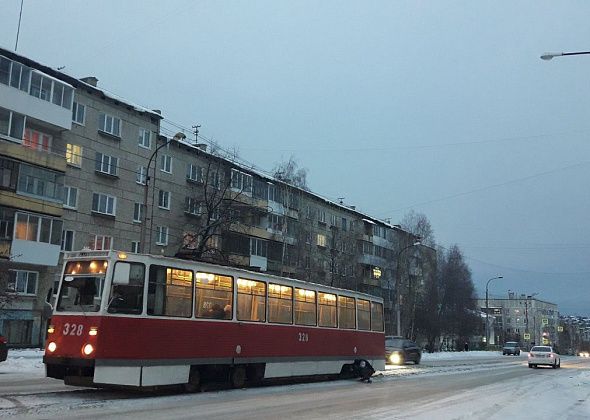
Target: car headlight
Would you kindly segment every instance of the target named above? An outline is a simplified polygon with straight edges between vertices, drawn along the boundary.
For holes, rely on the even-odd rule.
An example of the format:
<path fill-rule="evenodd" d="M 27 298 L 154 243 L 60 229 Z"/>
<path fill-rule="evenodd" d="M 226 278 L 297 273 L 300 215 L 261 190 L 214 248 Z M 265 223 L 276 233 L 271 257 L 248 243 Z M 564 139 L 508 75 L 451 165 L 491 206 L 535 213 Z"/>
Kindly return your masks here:
<path fill-rule="evenodd" d="M 393 364 L 400 364 L 402 359 L 401 356 L 400 352 L 392 352 L 389 357 L 389 361 Z"/>

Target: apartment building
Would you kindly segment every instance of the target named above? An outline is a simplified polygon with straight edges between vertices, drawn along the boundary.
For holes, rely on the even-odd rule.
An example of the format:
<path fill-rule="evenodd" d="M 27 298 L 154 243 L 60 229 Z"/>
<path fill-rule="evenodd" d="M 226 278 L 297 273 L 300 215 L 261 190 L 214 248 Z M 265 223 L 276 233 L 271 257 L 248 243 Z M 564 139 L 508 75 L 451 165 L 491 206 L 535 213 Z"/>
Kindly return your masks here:
<path fill-rule="evenodd" d="M 114 249 L 206 260 L 366 292 L 385 298 L 386 333 L 394 333 L 395 317 L 393 301 L 397 290 L 410 296 L 420 288 L 423 277 L 432 273 L 433 267 L 424 264 L 424 256 L 435 251 L 424 247 L 412 247 L 417 238 L 401 228 L 358 211 L 353 207 L 327 200 L 307 190 L 246 167 L 234 159 L 186 138 L 182 132 L 170 138 L 160 134 L 161 113 L 135 105 L 104 90 L 93 76 L 79 80 L 20 55 L 0 48 L 0 148 L 2 189 L 0 195 L 2 267 L 7 273 L 8 295 L 14 297 L 0 313 L 0 329 L 14 346 L 38 345 L 43 342 L 47 314 L 43 312 L 46 297 L 59 277 L 61 251 L 88 249 Z M 406 319 L 411 317 L 411 299 L 399 299 L 405 303 L 400 312 Z"/>
<path fill-rule="evenodd" d="M 47 315 L 44 311 L 46 298 L 53 285 L 60 267 L 60 251 L 87 248 L 95 249 L 126 248 L 129 243 L 139 240 L 140 226 L 133 222 L 134 204 L 143 198 L 143 190 L 136 182 L 137 166 L 149 159 L 158 132 L 161 116 L 157 113 L 126 102 L 97 87 L 97 80 L 92 77 L 79 80 L 10 51 L 0 48 L 0 167 L 2 183 L 0 194 L 1 265 L 8 301 L 0 313 L 0 329 L 12 345 L 37 345 L 43 341 Z"/>
<path fill-rule="evenodd" d="M 490 323 L 490 329 L 495 332 L 490 335 L 490 344 L 501 344 L 506 341 L 517 341 L 528 347 L 535 344 L 541 344 L 558 343 L 559 310 L 556 304 L 538 299 L 535 295 L 518 294 L 509 290 L 507 298 L 488 298 L 488 304 L 489 318 L 494 318 Z M 485 299 L 478 299 L 478 304 L 484 314 L 486 310 Z"/>

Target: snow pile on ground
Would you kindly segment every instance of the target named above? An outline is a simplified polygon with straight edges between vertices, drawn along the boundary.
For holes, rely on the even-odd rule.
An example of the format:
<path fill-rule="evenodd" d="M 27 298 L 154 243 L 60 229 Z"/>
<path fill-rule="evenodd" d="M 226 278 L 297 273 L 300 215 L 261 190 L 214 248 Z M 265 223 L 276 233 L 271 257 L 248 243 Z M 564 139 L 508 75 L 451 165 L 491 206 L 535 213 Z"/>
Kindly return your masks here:
<path fill-rule="evenodd" d="M 6 361 L 0 363 L 0 373 L 13 373 L 17 372 L 20 373 L 29 372 L 44 373 L 44 365 L 42 361 L 44 351 L 40 349 L 9 349 L 8 356 Z"/>
<path fill-rule="evenodd" d="M 471 359 L 496 357 L 503 357 L 502 353 L 495 351 L 464 351 L 460 352 L 441 352 L 431 353 L 423 352 L 421 360 L 426 361 L 440 360 Z"/>

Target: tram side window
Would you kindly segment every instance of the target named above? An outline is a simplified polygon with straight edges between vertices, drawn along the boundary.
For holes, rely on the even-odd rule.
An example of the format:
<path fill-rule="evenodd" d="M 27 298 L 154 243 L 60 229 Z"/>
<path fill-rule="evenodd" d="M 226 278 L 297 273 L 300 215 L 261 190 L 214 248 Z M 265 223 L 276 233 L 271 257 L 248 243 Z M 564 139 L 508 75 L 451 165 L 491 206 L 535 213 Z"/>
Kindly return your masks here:
<path fill-rule="evenodd" d="M 149 272 L 148 303 L 147 311 L 148 315 L 186 317 L 190 317 L 192 312 L 192 305 L 193 275 L 192 271 L 183 270 L 174 268 L 156 265 L 151 265 Z"/>
<path fill-rule="evenodd" d="M 315 326 L 317 322 L 316 292 L 314 291 L 297 288 L 295 290 L 295 324 Z"/>
<path fill-rule="evenodd" d="M 195 309 L 196 317 L 203 318 L 228 319 L 232 319 L 233 278 L 231 277 L 211 273 L 197 272 L 195 286 L 196 290 Z"/>
<path fill-rule="evenodd" d="M 130 267 L 128 284 L 113 284 L 111 287 L 107 310 L 110 313 L 138 314 L 142 313 L 144 291 L 145 275 L 145 268 L 143 264 L 133 263 L 124 263 L 118 262 L 115 266 L 115 271 L 118 264 L 129 264 Z"/>
<path fill-rule="evenodd" d="M 357 308 L 358 330 L 371 330 L 371 319 L 370 302 L 367 300 L 363 300 L 359 299 L 357 302 Z"/>
<path fill-rule="evenodd" d="M 318 295 L 318 302 L 319 314 L 318 318 L 320 327 L 331 327 L 333 328 L 337 327 L 337 316 L 336 295 L 332 294 L 319 292 Z"/>
<path fill-rule="evenodd" d="M 237 319 L 241 321 L 253 321 L 264 322 L 266 319 L 266 283 L 252 280 L 239 278 L 237 281 Z"/>
<path fill-rule="evenodd" d="M 383 307 L 382 303 L 375 302 L 371 302 L 371 330 L 380 332 L 384 331 Z"/>
<path fill-rule="evenodd" d="M 339 327 L 343 329 L 353 329 L 356 327 L 355 318 L 355 299 L 351 297 L 342 296 L 338 296 L 338 307 Z"/>
<path fill-rule="evenodd" d="M 288 324 L 292 324 L 293 296 L 293 289 L 292 287 L 275 284 L 269 284 L 268 298 L 269 312 L 269 322 Z"/>

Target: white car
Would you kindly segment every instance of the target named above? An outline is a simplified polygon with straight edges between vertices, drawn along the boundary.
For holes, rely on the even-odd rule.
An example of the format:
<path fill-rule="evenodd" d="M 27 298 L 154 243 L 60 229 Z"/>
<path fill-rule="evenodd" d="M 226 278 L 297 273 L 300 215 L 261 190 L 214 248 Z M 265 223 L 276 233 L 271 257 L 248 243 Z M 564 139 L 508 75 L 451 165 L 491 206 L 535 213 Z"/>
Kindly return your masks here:
<path fill-rule="evenodd" d="M 528 367 L 531 368 L 543 365 L 551 366 L 555 369 L 560 367 L 560 356 L 554 350 L 551 346 L 533 346 L 528 355 Z"/>

